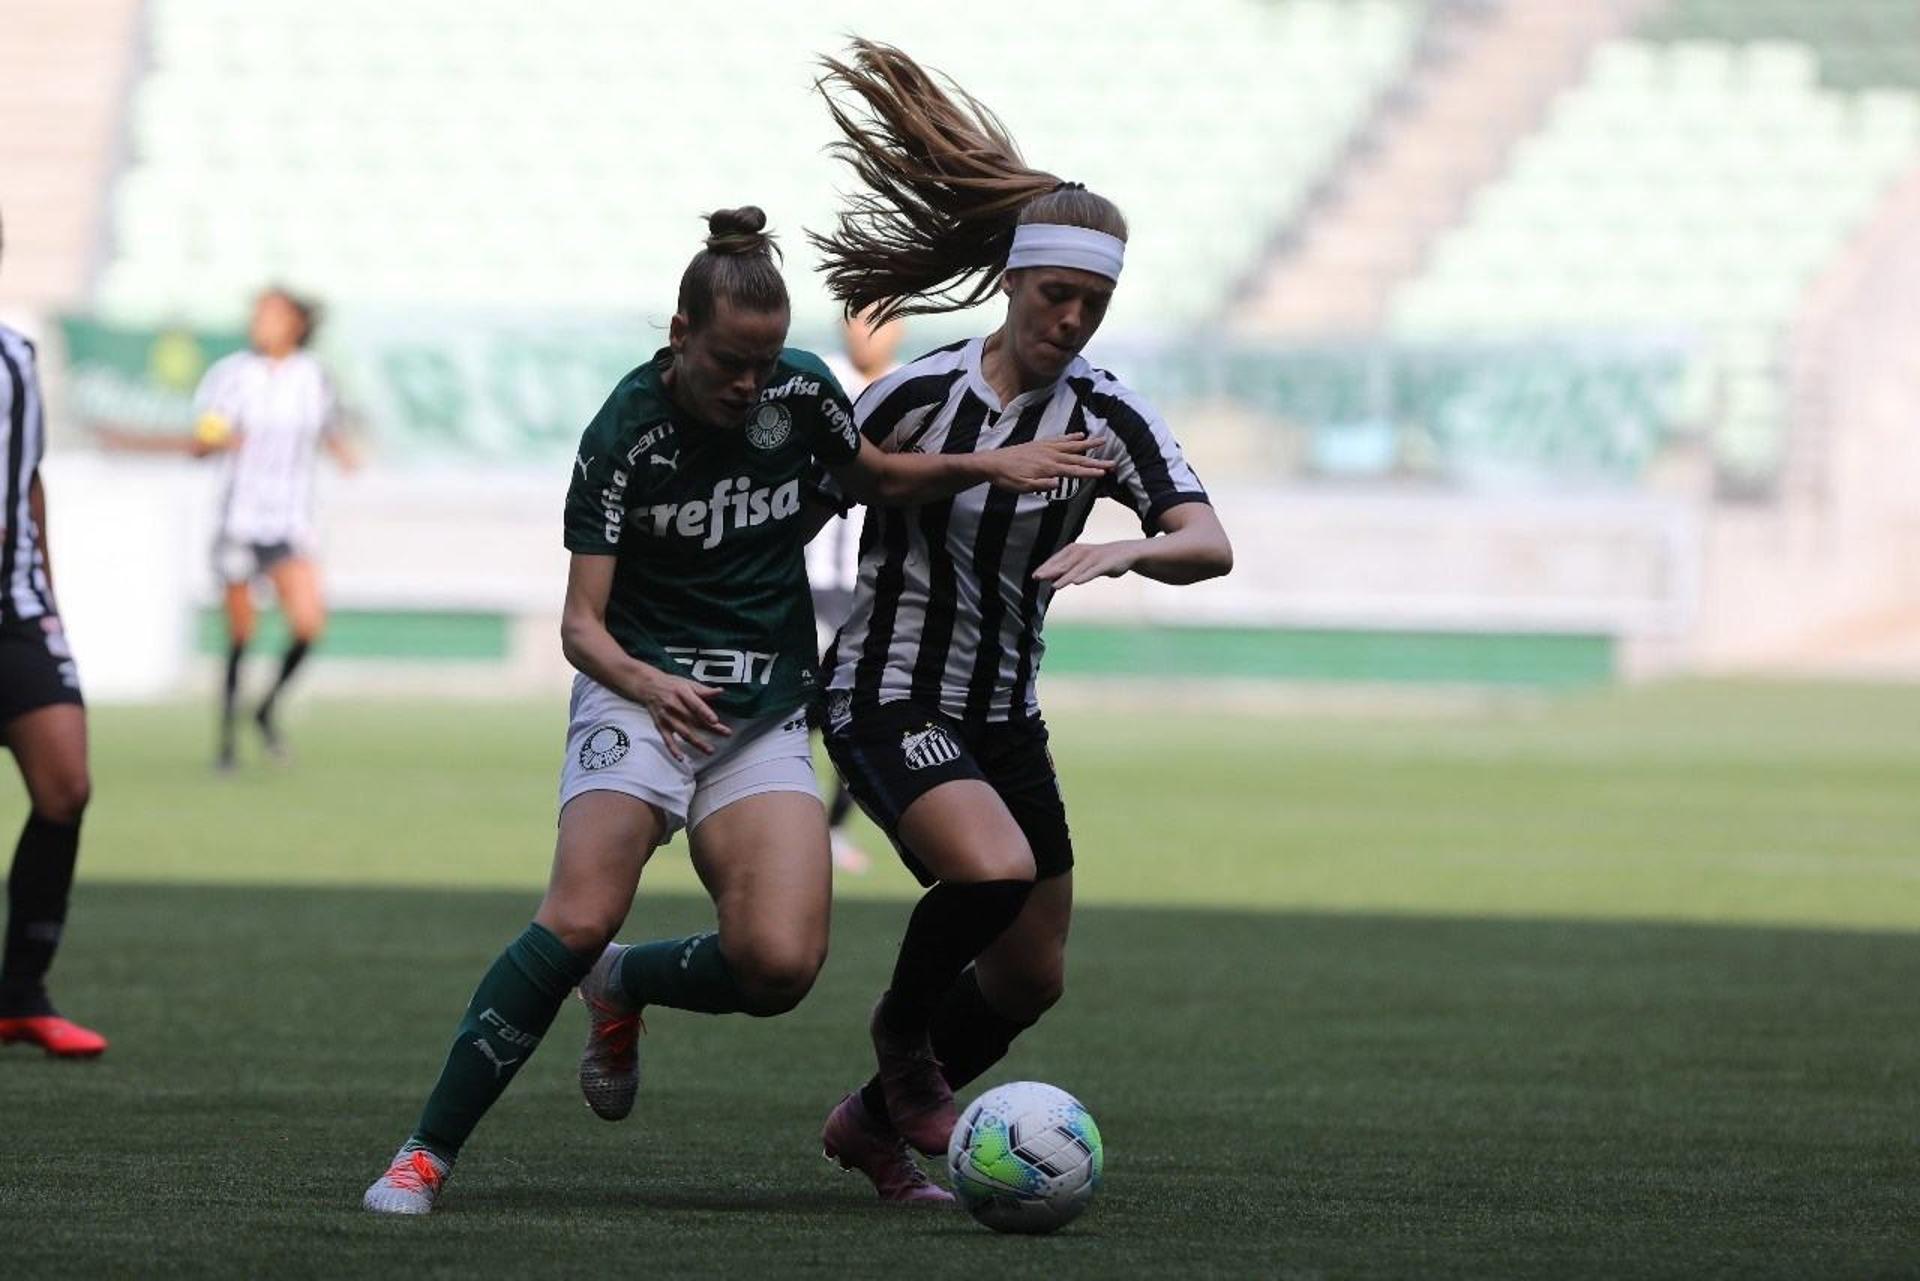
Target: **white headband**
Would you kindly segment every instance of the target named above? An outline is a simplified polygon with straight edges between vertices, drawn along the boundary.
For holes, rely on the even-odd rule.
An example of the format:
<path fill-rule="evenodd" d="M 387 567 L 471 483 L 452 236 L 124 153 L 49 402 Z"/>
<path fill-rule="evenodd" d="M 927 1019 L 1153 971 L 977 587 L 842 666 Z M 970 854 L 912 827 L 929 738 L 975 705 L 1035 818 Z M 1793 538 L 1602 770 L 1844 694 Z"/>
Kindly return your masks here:
<path fill-rule="evenodd" d="M 1017 226 L 1006 266 L 1007 270 L 1044 266 L 1071 268 L 1092 272 L 1118 282 L 1123 264 L 1125 241 L 1104 232 L 1078 226 L 1044 223 L 1029 223 Z"/>

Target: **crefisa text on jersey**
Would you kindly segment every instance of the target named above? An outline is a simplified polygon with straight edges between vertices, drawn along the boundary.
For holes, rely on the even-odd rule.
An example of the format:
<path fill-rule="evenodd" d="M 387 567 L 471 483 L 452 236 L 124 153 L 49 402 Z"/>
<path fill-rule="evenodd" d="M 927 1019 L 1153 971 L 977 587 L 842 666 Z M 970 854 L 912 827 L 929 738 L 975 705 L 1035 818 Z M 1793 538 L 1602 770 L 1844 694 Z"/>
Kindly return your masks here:
<path fill-rule="evenodd" d="M 800 481 L 794 478 L 776 487 L 752 488 L 748 477 L 732 477 L 716 483 L 710 499 L 653 505 L 633 510 L 641 519 L 639 529 L 655 537 L 664 537 L 671 533 L 700 540 L 700 547 L 709 549 L 718 545 L 727 530 L 761 525 L 770 520 L 781 521 L 793 517 L 800 508 Z"/>
<path fill-rule="evenodd" d="M 763 403 L 792 396 L 814 397 L 827 424 L 851 447 L 857 447 L 857 433 L 851 414 L 845 410 L 837 396 L 821 397 L 823 385 L 818 379 L 810 379 L 798 373 L 789 377 L 785 382 L 771 386 L 763 391 L 760 398 Z"/>

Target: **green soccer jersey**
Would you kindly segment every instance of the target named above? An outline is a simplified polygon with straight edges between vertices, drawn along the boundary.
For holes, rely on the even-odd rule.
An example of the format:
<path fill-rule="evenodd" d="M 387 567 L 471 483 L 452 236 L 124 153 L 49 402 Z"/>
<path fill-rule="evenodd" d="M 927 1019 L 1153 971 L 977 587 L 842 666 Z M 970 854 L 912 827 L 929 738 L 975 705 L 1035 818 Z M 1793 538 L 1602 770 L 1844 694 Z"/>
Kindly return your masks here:
<path fill-rule="evenodd" d="M 816 685 L 815 637 L 800 534 L 801 510 L 811 465 L 838 466 L 854 459 L 860 444 L 848 402 L 827 367 L 811 352 L 783 349 L 772 379 L 743 426 L 722 430 L 694 422 L 673 405 L 661 380 L 671 358 L 665 349 L 623 379 L 583 434 L 566 503 L 565 544 L 570 552 L 615 556 L 615 573 L 606 612 L 607 629 L 626 652 L 649 665 L 724 689 L 713 705 L 724 714 L 747 717 L 785 712 L 805 702 Z"/>

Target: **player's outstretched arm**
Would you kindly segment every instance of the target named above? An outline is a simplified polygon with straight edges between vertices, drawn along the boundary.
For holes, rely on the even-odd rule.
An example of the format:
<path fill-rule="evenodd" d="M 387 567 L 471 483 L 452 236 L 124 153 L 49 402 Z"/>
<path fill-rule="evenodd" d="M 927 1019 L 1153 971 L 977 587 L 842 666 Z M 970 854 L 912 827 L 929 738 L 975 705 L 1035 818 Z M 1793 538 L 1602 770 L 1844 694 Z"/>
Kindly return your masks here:
<path fill-rule="evenodd" d="M 1173 507 L 1159 516 L 1162 532 L 1159 536 L 1108 543 L 1073 543 L 1059 550 L 1035 571 L 1033 577 L 1059 588 L 1133 572 L 1164 583 L 1184 585 L 1227 574 L 1233 566 L 1233 551 L 1225 529 L 1210 504 L 1195 502 Z"/>
<path fill-rule="evenodd" d="M 684 748 L 689 747 L 703 755 L 713 752 L 711 739 L 732 734 L 708 703 L 723 692 L 718 688 L 666 673 L 629 655 L 606 629 L 605 612 L 613 581 L 616 558 L 610 555 L 572 554 L 561 627 L 562 653 L 576 669 L 619 695 L 646 707 L 674 759 L 685 759 Z"/>
<path fill-rule="evenodd" d="M 1098 480 L 1105 477 L 1115 464 L 1089 454 L 1098 445 L 1088 437 L 1064 437 L 976 452 L 948 454 L 910 454 L 885 452 L 863 439 L 858 457 L 833 472 L 836 482 L 858 502 L 891 506 L 909 506 L 935 501 L 984 483 L 1015 493 L 1045 492 L 1065 478 Z"/>
<path fill-rule="evenodd" d="M 93 434 L 102 447 L 111 452 L 181 455 L 201 457 L 237 448 L 242 434 L 222 417 L 208 413 L 198 420 L 192 433 L 185 435 L 136 430 L 112 424 L 95 424 Z"/>

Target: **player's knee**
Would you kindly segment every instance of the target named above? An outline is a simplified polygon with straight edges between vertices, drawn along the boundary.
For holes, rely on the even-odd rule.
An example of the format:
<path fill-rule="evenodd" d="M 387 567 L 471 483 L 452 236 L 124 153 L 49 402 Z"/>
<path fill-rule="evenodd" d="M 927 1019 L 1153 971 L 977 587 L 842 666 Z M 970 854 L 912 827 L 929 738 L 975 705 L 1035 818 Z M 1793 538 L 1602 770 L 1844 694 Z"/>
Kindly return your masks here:
<path fill-rule="evenodd" d="M 598 956 L 615 937 L 622 921 L 609 913 L 591 908 L 548 906 L 536 918 L 569 950 L 579 955 Z"/>
<path fill-rule="evenodd" d="M 826 948 L 795 944 L 755 946 L 739 957 L 730 957 L 730 962 L 750 1014 L 767 1017 L 785 1013 L 796 1007 L 808 994 L 824 962 Z"/>
<path fill-rule="evenodd" d="M 982 992 L 992 1009 L 1005 1017 L 1024 1024 L 1036 1021 L 1057 1004 L 1064 994 L 1064 959 L 1026 967 L 1014 973 L 981 974 Z"/>
<path fill-rule="evenodd" d="M 1033 855 L 1023 844 L 1009 848 L 998 847 L 969 850 L 952 874 L 942 878 L 955 883 L 978 883 L 1002 881 L 1033 883 L 1036 879 L 1037 871 Z"/>
<path fill-rule="evenodd" d="M 41 819 L 60 824 L 73 824 L 79 822 L 91 798 L 90 776 L 84 769 L 67 774 L 57 775 L 40 783 L 31 798 L 33 810 Z"/>

